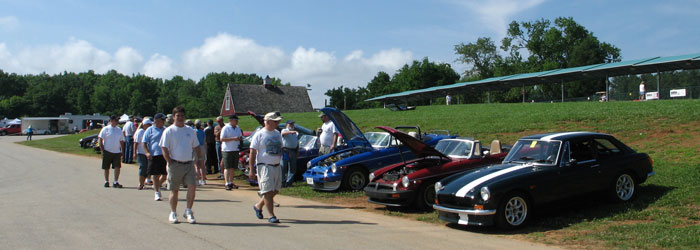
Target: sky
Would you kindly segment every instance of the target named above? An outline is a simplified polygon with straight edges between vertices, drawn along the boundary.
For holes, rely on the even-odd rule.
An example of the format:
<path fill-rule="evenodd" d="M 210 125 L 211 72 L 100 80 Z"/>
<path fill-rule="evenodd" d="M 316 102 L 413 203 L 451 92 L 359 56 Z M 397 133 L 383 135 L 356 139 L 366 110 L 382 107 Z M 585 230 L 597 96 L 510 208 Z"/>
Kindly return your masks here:
<path fill-rule="evenodd" d="M 393 75 L 401 66 L 426 57 L 431 61 L 450 64 L 459 74 L 471 66 L 456 62 L 454 45 L 474 42 L 480 37 L 490 37 L 499 44 L 510 22 L 570 17 L 593 33 L 601 41 L 620 47 L 623 60 L 700 53 L 700 0 L 658 1 L 639 0 L 635 1 L 572 0 L 568 1 L 538 0 L 444 0 L 428 1 L 406 0 L 343 1 L 337 0 L 301 1 L 193 1 L 139 0 L 107 1 L 57 0 L 47 1 L 25 0 L 0 0 L 0 69 L 9 73 L 28 74 L 94 71 L 101 74 L 113 69 L 126 75 L 140 74 L 167 79 L 177 75 L 197 81 L 210 72 L 254 73 L 278 78 L 295 86 L 311 85 L 309 95 L 315 108 L 323 107 L 326 90 L 340 86 L 353 88 L 366 85 L 380 70 Z"/>

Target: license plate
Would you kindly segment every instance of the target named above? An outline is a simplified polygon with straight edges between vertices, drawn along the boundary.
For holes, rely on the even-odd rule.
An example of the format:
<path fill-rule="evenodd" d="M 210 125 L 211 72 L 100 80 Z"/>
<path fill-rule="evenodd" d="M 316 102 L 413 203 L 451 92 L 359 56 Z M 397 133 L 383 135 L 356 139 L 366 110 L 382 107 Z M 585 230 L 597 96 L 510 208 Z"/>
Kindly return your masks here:
<path fill-rule="evenodd" d="M 463 225 L 468 225 L 468 214 L 464 213 L 460 213 L 459 215 L 460 219 L 459 218 L 458 224 Z"/>
<path fill-rule="evenodd" d="M 309 177 L 307 178 L 306 179 L 307 184 L 313 185 L 314 184 L 313 179 L 314 178 Z"/>

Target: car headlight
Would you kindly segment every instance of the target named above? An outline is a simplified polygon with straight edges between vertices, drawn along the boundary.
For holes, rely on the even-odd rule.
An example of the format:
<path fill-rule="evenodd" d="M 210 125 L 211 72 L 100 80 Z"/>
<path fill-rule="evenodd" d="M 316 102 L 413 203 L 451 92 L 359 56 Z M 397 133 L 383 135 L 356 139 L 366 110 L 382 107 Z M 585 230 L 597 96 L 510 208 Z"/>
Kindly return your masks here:
<path fill-rule="evenodd" d="M 309 162 L 311 161 L 307 162 L 306 166 L 308 170 L 311 166 L 311 162 Z"/>
<path fill-rule="evenodd" d="M 488 187 L 482 187 L 480 191 L 481 198 L 485 201 L 487 201 L 490 197 L 490 189 L 489 191 Z"/>
<path fill-rule="evenodd" d="M 444 187 L 441 182 L 436 182 L 434 186 L 435 190 L 436 193 L 443 189 L 444 189 Z"/>
<path fill-rule="evenodd" d="M 406 176 L 404 176 L 401 181 L 404 188 L 407 188 L 409 185 L 410 181 L 408 177 Z"/>
<path fill-rule="evenodd" d="M 375 174 L 374 173 L 370 173 L 369 176 L 369 180 L 371 181 L 375 178 Z"/>
<path fill-rule="evenodd" d="M 337 169 L 337 167 L 335 163 L 334 162 L 331 166 L 331 171 L 334 173 L 336 173 Z"/>

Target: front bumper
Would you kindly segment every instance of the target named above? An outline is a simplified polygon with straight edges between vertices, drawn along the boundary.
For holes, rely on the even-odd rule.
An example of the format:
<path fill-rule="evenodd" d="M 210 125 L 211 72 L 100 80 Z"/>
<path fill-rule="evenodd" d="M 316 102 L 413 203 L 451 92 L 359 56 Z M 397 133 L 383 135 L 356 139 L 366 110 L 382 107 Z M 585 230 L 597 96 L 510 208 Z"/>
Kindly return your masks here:
<path fill-rule="evenodd" d="M 315 171 L 312 169 L 306 171 L 303 175 L 304 181 L 311 186 L 314 190 L 333 191 L 339 189 L 343 176 L 341 170 L 333 174 L 330 170 L 324 175 L 325 172 Z"/>
<path fill-rule="evenodd" d="M 414 201 L 415 197 L 415 190 L 394 190 L 393 186 L 377 183 L 369 183 L 364 189 L 365 195 L 369 197 L 368 200 L 369 202 L 381 205 L 392 206 L 405 206 L 409 205 Z"/>
<path fill-rule="evenodd" d="M 486 226 L 493 225 L 496 210 L 484 210 L 464 209 L 460 209 L 450 208 L 436 204 L 432 207 L 439 212 L 439 219 L 450 222 L 465 225 L 475 225 Z"/>

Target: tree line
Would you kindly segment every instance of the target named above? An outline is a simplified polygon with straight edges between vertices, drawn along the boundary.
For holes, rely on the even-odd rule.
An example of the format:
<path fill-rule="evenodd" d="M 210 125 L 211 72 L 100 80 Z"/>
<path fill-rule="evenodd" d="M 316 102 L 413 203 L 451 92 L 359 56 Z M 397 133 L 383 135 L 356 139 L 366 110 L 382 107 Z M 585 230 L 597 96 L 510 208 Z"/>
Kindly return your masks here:
<path fill-rule="evenodd" d="M 380 103 L 362 101 L 370 98 L 393 93 L 461 82 L 474 81 L 494 77 L 603 63 L 621 62 L 621 50 L 612 44 L 600 41 L 593 33 L 569 17 L 558 17 L 552 21 L 544 19 L 525 22 L 510 22 L 505 35 L 498 45 L 491 37 L 480 37 L 475 42 L 455 44 L 454 51 L 457 56 L 457 62 L 469 65 L 468 69 L 462 72 L 462 78 L 446 63 L 439 64 L 431 62 L 426 58 L 422 61 L 415 61 L 410 65 L 405 65 L 392 77 L 381 71 L 364 87 L 355 88 L 338 87 L 327 91 L 326 95 L 330 97 L 330 105 L 347 109 L 377 107 Z M 544 101 L 561 100 L 561 84 L 552 83 L 526 87 L 515 87 L 505 90 L 485 92 L 461 92 L 449 93 L 462 103 L 511 102 L 521 102 L 524 94 L 528 100 Z M 634 75 L 611 78 L 611 94 L 614 98 L 626 100 L 637 98 L 639 82 L 647 80 L 647 89 L 656 90 L 655 76 L 648 74 L 638 76 Z M 605 91 L 605 78 L 596 80 L 583 80 L 566 82 L 565 91 L 565 98 L 594 96 L 596 92 Z M 666 72 L 662 74 L 661 89 L 697 84 L 698 71 L 686 71 Z M 423 105 L 430 104 L 432 100 L 422 100 L 410 105 Z M 444 98 L 436 98 L 433 103 L 444 103 Z"/>
<path fill-rule="evenodd" d="M 143 75 L 125 75 L 112 70 L 100 75 L 92 71 L 80 73 L 65 72 L 54 75 L 42 74 L 34 75 L 25 75 L 11 74 L 0 70 L 0 116 L 12 117 L 35 116 L 57 116 L 68 112 L 76 114 L 86 114 L 99 113 L 106 115 L 134 114 L 141 116 L 151 116 L 158 112 L 168 113 L 175 106 L 182 105 L 191 117 L 211 117 L 219 114 L 226 86 L 230 83 L 245 84 L 262 84 L 263 78 L 255 74 L 231 73 L 211 73 L 201 78 L 198 82 L 178 76 L 167 79 L 155 78 Z M 272 78 L 273 85 L 281 85 L 281 79 Z"/>

